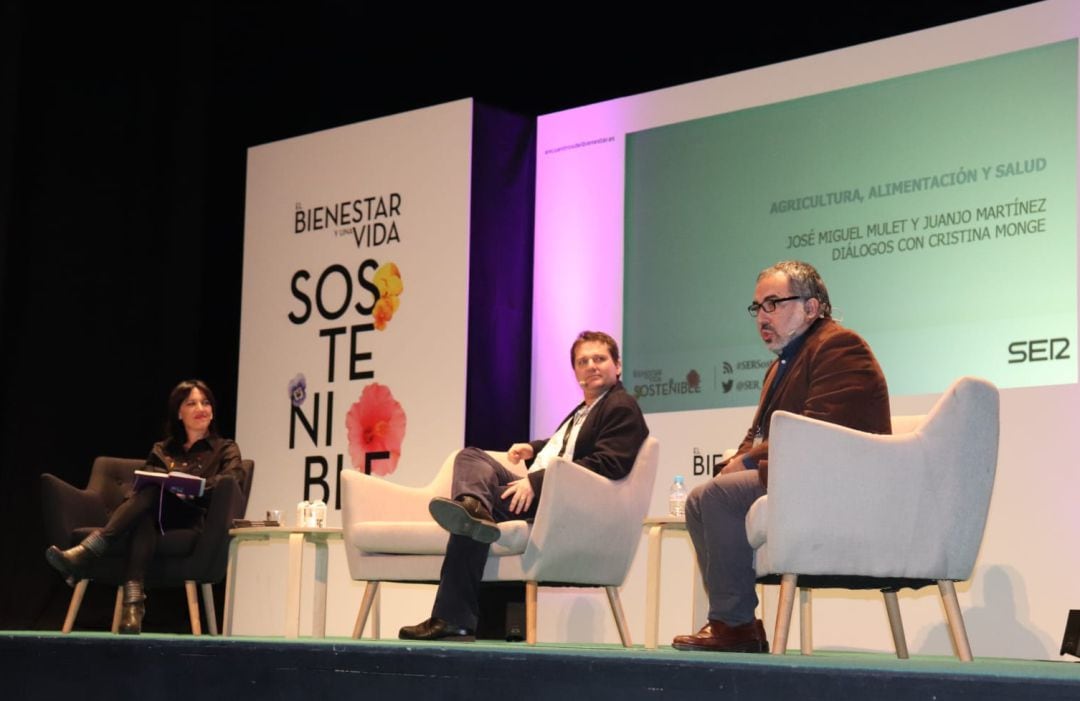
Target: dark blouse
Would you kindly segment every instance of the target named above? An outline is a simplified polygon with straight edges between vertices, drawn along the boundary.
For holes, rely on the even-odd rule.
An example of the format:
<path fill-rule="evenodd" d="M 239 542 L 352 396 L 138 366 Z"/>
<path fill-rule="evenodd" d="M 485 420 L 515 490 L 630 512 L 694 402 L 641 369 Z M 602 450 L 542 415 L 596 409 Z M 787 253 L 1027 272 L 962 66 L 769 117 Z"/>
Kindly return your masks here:
<path fill-rule="evenodd" d="M 147 460 L 147 469 L 170 472 L 176 470 L 206 479 L 205 489 L 208 493 L 224 475 L 232 475 L 238 483 L 242 482 L 244 475 L 241 465 L 241 456 L 238 446 L 234 441 L 216 436 L 210 436 L 195 442 L 187 451 L 182 445 L 171 442 L 162 441 L 155 443 Z"/>

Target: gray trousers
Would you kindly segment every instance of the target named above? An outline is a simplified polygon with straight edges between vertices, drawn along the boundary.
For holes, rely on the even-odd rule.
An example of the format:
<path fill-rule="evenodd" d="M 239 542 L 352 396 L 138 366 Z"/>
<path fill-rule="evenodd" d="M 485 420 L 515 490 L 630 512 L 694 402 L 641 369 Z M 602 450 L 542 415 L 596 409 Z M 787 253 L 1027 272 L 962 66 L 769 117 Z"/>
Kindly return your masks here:
<path fill-rule="evenodd" d="M 721 621 L 729 625 L 739 625 L 754 620 L 758 601 L 755 589 L 755 573 L 753 567 L 753 551 L 746 537 L 745 517 L 753 502 L 767 492 L 759 482 L 757 470 L 746 470 L 717 476 L 692 490 L 686 502 L 686 524 L 695 549 L 709 601 L 709 619 Z"/>

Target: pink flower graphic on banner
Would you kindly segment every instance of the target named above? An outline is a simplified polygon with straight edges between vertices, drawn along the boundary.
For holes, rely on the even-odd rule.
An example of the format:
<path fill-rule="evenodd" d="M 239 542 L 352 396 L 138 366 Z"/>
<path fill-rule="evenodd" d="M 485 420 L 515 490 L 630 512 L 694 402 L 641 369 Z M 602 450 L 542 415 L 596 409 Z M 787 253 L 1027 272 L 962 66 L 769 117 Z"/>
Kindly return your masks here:
<path fill-rule="evenodd" d="M 372 383 L 364 387 L 359 398 L 347 412 L 346 421 L 350 458 L 355 469 L 377 475 L 388 475 L 396 470 L 406 429 L 406 414 L 387 386 L 377 383 Z"/>
<path fill-rule="evenodd" d="M 380 331 L 385 329 L 400 305 L 399 297 L 403 291 L 403 284 L 400 272 L 395 263 L 388 262 L 377 268 L 373 281 L 379 292 L 379 298 L 375 305 L 373 313 L 375 328 Z"/>

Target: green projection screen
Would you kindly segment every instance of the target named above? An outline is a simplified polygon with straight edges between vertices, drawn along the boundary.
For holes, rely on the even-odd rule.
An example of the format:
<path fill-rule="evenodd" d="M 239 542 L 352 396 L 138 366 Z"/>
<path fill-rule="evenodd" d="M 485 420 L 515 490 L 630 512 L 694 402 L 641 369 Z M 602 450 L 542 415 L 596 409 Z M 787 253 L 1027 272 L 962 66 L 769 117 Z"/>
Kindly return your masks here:
<path fill-rule="evenodd" d="M 1002 387 L 1075 383 L 1077 377 L 1076 224 L 1077 41 L 1073 40 L 837 91 L 634 133 L 627 137 L 624 288 L 624 381 L 649 413 L 755 404 L 769 359 L 747 312 L 757 272 L 780 259 L 804 259 L 818 267 L 830 290 L 836 318 L 868 339 L 876 352 L 894 395 L 939 392 L 960 375 L 982 375 Z"/>

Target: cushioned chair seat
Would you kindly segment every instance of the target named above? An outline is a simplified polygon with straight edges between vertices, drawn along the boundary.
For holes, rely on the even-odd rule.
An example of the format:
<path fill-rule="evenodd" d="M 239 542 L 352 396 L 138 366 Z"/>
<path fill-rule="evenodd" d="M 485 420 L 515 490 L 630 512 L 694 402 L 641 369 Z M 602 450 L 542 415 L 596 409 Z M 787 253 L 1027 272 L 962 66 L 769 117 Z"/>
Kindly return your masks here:
<path fill-rule="evenodd" d="M 447 532 L 433 521 L 422 523 L 407 521 L 381 521 L 377 522 L 359 522 L 349 526 L 347 538 L 352 545 L 368 553 L 404 555 L 444 555 L 447 547 Z M 496 557 L 522 554 L 528 542 L 531 525 L 523 519 L 499 523 L 500 537 L 491 547 L 490 555 Z"/>

